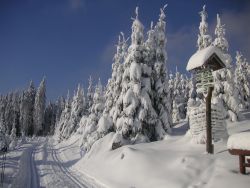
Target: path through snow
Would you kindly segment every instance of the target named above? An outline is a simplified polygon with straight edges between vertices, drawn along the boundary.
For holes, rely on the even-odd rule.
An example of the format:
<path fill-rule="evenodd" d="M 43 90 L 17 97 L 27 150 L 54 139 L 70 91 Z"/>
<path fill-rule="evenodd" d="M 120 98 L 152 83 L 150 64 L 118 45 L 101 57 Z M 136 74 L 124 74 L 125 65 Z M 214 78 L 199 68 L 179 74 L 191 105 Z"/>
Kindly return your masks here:
<path fill-rule="evenodd" d="M 54 142 L 53 138 L 35 138 L 23 145 L 15 151 L 8 153 L 9 160 L 13 160 L 10 162 L 19 161 L 15 171 L 11 170 L 12 166 L 7 166 L 6 175 L 7 178 L 4 187 L 8 187 L 9 183 L 14 188 L 25 188 L 48 187 L 54 187 L 52 188 L 60 187 L 75 188 L 79 187 L 83 188 L 100 187 L 95 182 L 95 184 L 88 178 L 83 174 L 75 170 L 70 169 L 72 163 L 70 160 L 66 161 L 63 160 L 63 152 L 56 148 Z M 14 173 L 14 175 L 10 176 L 10 173 Z"/>

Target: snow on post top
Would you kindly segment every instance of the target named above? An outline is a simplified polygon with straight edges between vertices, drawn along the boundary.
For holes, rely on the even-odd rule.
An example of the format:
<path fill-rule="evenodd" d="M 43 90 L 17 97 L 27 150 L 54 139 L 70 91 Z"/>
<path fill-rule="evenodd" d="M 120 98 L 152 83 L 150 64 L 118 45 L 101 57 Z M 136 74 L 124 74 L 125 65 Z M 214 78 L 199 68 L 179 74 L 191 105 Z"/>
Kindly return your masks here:
<path fill-rule="evenodd" d="M 220 49 L 214 46 L 210 46 L 208 47 L 198 51 L 194 54 L 191 57 L 188 62 L 186 69 L 188 71 L 190 71 L 194 69 L 199 68 L 203 66 L 206 66 L 209 62 L 210 58 L 214 56 L 217 56 L 217 60 L 219 60 L 215 62 L 220 64 L 219 65 L 223 68 L 225 67 L 225 61 L 222 53 Z"/>
<path fill-rule="evenodd" d="M 250 132 L 241 132 L 243 133 L 238 133 L 233 135 L 229 137 L 227 144 L 227 148 L 230 149 L 237 149 L 246 150 L 250 150 Z"/>

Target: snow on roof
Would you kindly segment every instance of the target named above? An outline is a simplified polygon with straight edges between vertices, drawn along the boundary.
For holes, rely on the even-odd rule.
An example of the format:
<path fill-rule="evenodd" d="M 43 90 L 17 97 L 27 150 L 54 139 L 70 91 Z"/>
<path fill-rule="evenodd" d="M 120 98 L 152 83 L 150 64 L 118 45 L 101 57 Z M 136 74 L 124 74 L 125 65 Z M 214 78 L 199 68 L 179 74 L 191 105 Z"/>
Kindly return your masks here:
<path fill-rule="evenodd" d="M 223 55 L 220 49 L 214 46 L 210 46 L 208 47 L 198 51 L 194 54 L 191 57 L 188 62 L 186 69 L 188 71 L 190 71 L 196 68 L 203 66 L 210 57 L 214 54 L 216 54 L 224 64 L 225 64 Z"/>
<path fill-rule="evenodd" d="M 250 132 L 241 132 L 243 133 L 238 133 L 230 136 L 227 143 L 227 148 L 230 149 L 235 149 L 250 150 Z"/>

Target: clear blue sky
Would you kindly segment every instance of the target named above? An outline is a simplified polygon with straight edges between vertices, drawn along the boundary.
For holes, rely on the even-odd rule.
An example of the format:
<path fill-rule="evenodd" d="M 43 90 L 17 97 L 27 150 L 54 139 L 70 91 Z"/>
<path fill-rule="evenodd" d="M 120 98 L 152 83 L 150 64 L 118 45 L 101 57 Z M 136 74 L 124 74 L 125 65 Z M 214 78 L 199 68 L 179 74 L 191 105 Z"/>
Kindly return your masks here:
<path fill-rule="evenodd" d="M 167 18 L 167 35 L 168 39 L 167 48 L 169 58 L 168 61 L 168 68 L 174 72 L 176 65 L 181 72 L 185 73 L 185 67 L 188 59 L 196 49 L 196 43 L 200 18 L 198 14 L 204 3 L 207 5 L 209 28 L 212 36 L 216 20 L 216 13 L 221 13 L 222 21 L 226 24 L 227 32 L 227 36 L 230 46 L 230 51 L 233 57 L 235 56 L 235 50 L 241 50 L 246 57 L 250 60 L 249 50 L 250 38 L 250 1 L 245 0 L 210 0 L 208 1 L 200 0 L 122 0 L 0 0 L 0 93 L 5 94 L 12 90 L 26 88 L 32 78 L 37 86 L 44 75 L 46 75 L 47 83 L 47 93 L 48 99 L 54 99 L 60 95 L 66 95 L 68 88 L 71 92 L 76 88 L 77 84 L 82 83 L 87 88 L 87 80 L 90 74 L 96 80 L 100 77 L 105 84 L 111 73 L 111 66 L 118 34 L 122 30 L 128 37 L 131 32 L 131 19 L 134 15 L 134 8 L 139 5 L 139 17 L 147 30 L 151 21 L 157 21 L 160 7 L 167 3 L 169 5 L 166 10 Z"/>

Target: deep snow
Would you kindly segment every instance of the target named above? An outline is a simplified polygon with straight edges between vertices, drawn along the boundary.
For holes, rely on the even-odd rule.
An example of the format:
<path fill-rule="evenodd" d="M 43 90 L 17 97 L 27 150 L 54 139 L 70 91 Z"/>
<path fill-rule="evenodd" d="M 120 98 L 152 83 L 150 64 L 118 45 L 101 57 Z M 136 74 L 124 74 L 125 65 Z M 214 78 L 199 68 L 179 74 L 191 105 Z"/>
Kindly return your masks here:
<path fill-rule="evenodd" d="M 9 152 L 7 156 L 7 161 L 4 187 L 36 187 L 71 187 L 99 187 L 122 188 L 150 188 L 154 187 L 158 188 L 169 187 L 173 188 L 186 187 L 204 187 L 208 188 L 221 187 L 235 187 L 242 188 L 249 187 L 250 181 L 250 169 L 247 169 L 247 175 L 240 175 L 238 167 L 238 157 L 229 154 L 227 150 L 227 140 L 222 140 L 215 143 L 215 155 L 209 155 L 205 153 L 205 145 L 200 145 L 193 143 L 189 134 L 184 135 L 188 129 L 187 124 L 184 122 L 175 126 L 173 130 L 173 134 L 162 141 L 133 145 L 124 146 L 115 150 L 110 150 L 114 133 L 109 134 L 95 143 L 89 153 L 85 154 L 79 150 L 80 135 L 76 135 L 64 142 L 58 144 L 51 138 L 37 138 L 29 139 L 26 144 L 21 145 L 14 151 Z M 250 112 L 244 114 L 247 119 L 234 123 L 228 123 L 227 127 L 229 135 L 250 130 Z"/>

